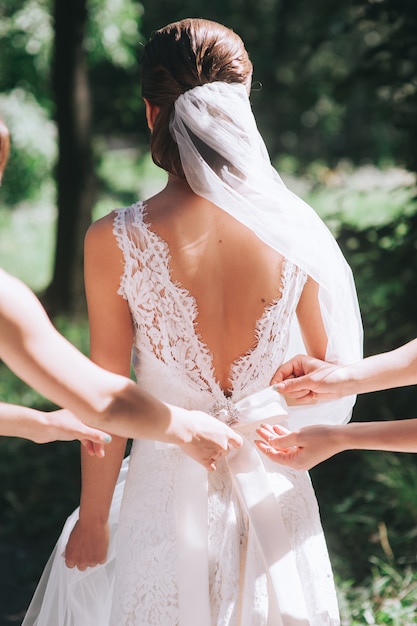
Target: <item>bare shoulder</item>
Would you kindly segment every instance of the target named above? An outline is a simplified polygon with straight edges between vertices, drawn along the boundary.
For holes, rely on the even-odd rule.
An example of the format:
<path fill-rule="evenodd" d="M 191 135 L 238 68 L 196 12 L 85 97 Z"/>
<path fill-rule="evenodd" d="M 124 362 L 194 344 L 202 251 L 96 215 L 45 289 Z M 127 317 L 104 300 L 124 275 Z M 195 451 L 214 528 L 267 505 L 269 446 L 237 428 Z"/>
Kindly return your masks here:
<path fill-rule="evenodd" d="M 87 231 L 85 239 L 86 246 L 93 246 L 100 245 L 111 242 L 114 238 L 113 229 L 116 212 L 112 210 L 112 212 L 97 220 L 90 225 Z"/>
<path fill-rule="evenodd" d="M 91 224 L 88 229 L 85 238 L 85 254 L 86 258 L 93 256 L 98 259 L 101 259 L 103 263 L 115 258 L 120 258 L 121 252 L 114 231 L 114 223 L 116 212 L 112 212 L 99 219 Z"/>
<path fill-rule="evenodd" d="M 123 264 L 123 254 L 118 244 L 114 231 L 114 221 L 116 213 L 114 211 L 92 223 L 87 231 L 85 238 L 85 243 L 84 268 L 86 279 L 92 271 L 96 280 L 98 275 L 106 276 L 110 280 L 110 275 L 114 275 L 117 279 L 120 275 Z"/>

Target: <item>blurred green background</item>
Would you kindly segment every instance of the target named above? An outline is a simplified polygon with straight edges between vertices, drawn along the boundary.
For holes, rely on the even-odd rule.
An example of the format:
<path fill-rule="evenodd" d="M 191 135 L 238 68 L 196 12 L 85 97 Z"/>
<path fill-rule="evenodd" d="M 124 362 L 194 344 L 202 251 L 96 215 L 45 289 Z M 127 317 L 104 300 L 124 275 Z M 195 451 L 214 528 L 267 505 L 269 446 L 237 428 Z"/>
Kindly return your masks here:
<path fill-rule="evenodd" d="M 152 164 L 147 148 L 149 138 L 141 102 L 138 64 L 142 45 L 155 28 L 182 17 L 201 16 L 222 22 L 242 35 L 254 65 L 253 108 L 273 161 L 289 187 L 312 204 L 333 231 L 354 271 L 365 329 L 365 355 L 391 349 L 416 336 L 417 248 L 416 157 L 417 83 L 417 22 L 414 0 L 315 0 L 211 1 L 154 0 L 140 3 L 132 0 L 73 0 L 64 27 L 52 0 L 5 0 L 0 7 L 0 114 L 11 129 L 12 153 L 0 193 L 0 265 L 29 284 L 41 297 L 61 332 L 88 354 L 88 328 L 79 287 L 80 262 L 73 258 L 85 224 L 114 208 L 147 197 L 163 186 L 166 176 Z M 343 625 L 384 624 L 403 626 L 417 623 L 417 458 L 413 455 L 350 451 L 328 461 L 311 472 L 319 503 L 338 586 Z M 1 438 L 0 447 L 0 626 L 19 623 L 47 557 L 67 516 L 77 504 L 79 484 L 78 443 L 38 445 L 24 440 Z M 57 41 L 66 42 L 72 18 L 81 25 L 83 61 L 92 125 L 86 138 L 90 149 L 95 192 L 87 207 L 82 201 L 70 216 L 61 196 L 73 192 L 59 176 L 60 160 L 66 149 L 61 137 L 65 123 L 59 103 L 60 82 L 69 82 L 70 73 L 57 73 Z M 360 396 L 354 411 L 354 420 L 407 418 L 417 415 L 415 387 Z M 50 409 L 51 405 L 0 364 L 0 396 L 3 401 Z M 65 255 L 58 234 L 61 217 L 80 224 Z M 54 280 L 63 264 L 69 280 Z"/>

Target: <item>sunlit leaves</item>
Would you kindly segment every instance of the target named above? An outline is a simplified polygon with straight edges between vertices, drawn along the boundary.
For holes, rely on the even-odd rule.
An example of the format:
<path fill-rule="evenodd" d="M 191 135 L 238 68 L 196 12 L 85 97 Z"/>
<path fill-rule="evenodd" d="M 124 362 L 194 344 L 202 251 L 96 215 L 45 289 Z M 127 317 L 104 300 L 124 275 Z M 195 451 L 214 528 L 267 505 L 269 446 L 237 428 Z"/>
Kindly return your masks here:
<path fill-rule="evenodd" d="M 137 61 L 137 48 L 141 37 L 139 32 L 140 20 L 143 10 L 142 5 L 138 2 L 132 2 L 132 0 L 90 0 L 89 5 L 90 18 L 89 23 L 89 35 L 87 41 L 87 47 L 93 63 L 105 58 L 115 65 L 125 68 L 135 66 Z"/>
<path fill-rule="evenodd" d="M 39 104 L 31 93 L 21 88 L 16 88 L 9 93 L 0 94 L 0 112 L 10 129 L 11 137 L 11 151 L 8 167 L 2 183 L 1 192 L 1 199 L 10 206 L 14 206 L 23 200 L 35 199 L 41 193 L 43 184 L 49 183 L 52 178 L 52 169 L 56 155 L 56 133 L 55 124 L 49 119 L 46 111 Z"/>
<path fill-rule="evenodd" d="M 45 103 L 47 101 L 46 86 L 49 74 L 53 36 L 53 27 L 49 0 L 26 0 L 25 3 L 9 0 L 0 10 L 0 39 L 1 43 L 0 64 L 0 90 L 4 91 L 19 87 L 26 89 L 35 94 L 37 98 Z"/>

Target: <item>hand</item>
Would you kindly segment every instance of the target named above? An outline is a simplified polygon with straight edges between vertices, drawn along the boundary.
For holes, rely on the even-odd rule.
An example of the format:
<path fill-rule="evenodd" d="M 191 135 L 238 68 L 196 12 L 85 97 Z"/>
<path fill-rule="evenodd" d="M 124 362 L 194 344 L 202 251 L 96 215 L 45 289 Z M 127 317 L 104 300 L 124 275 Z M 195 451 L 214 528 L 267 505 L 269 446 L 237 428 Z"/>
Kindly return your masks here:
<path fill-rule="evenodd" d="M 263 425 L 256 431 L 263 439 L 255 441 L 257 447 L 273 461 L 300 470 L 308 470 L 344 449 L 342 443 L 337 436 L 342 426 L 328 426 L 322 425 L 305 427 L 297 431 L 291 432 L 278 425 Z"/>
<path fill-rule="evenodd" d="M 68 568 L 78 568 L 81 572 L 89 568 L 106 562 L 109 539 L 109 527 L 107 523 L 89 524 L 83 523 L 78 519 L 72 531 L 67 544 L 65 552 L 65 562 Z"/>
<path fill-rule="evenodd" d="M 345 368 L 305 355 L 298 355 L 278 368 L 271 381 L 271 384 L 275 384 L 278 391 L 291 401 L 292 404 L 311 404 L 318 401 L 338 399 L 342 396 L 342 386 L 346 379 Z"/>
<path fill-rule="evenodd" d="M 85 446 L 89 454 L 101 458 L 105 456 L 105 451 L 104 446 L 111 442 L 111 435 L 86 425 L 82 422 L 72 413 L 65 409 L 49 412 L 44 414 L 48 424 L 40 430 L 36 438 L 37 443 L 44 443 L 54 441 L 69 441 L 77 439 Z"/>
<path fill-rule="evenodd" d="M 221 421 L 201 411 L 189 411 L 184 417 L 187 421 L 187 431 L 186 440 L 179 444 L 185 453 L 204 466 L 207 470 L 212 471 L 216 469 L 216 461 L 223 456 L 227 455 L 231 447 L 238 448 L 242 446 L 242 437 Z"/>

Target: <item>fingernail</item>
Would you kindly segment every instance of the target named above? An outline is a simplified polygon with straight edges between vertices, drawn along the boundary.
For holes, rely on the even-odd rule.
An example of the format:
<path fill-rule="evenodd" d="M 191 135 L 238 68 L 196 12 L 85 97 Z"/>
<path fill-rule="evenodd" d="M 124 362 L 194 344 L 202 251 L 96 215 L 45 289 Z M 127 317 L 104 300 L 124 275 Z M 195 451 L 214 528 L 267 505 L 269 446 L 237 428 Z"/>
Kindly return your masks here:
<path fill-rule="evenodd" d="M 112 437 L 108 434 L 104 436 L 104 443 L 108 444 L 109 443 L 112 441 Z"/>

